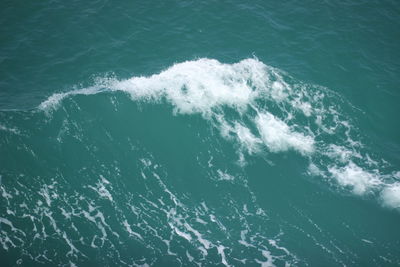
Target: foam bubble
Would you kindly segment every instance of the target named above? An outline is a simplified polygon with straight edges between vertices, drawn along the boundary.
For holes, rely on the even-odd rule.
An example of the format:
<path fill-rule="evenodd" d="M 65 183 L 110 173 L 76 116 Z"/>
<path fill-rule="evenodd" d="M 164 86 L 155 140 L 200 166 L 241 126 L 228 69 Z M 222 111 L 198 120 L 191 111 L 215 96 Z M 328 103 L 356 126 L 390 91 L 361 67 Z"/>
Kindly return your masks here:
<path fill-rule="evenodd" d="M 287 90 L 288 86 L 285 83 L 277 81 L 274 81 L 271 86 L 271 90 L 270 94 L 272 98 L 278 101 L 281 101 L 285 99 L 288 95 Z"/>
<path fill-rule="evenodd" d="M 357 156 L 355 152 L 348 149 L 342 146 L 339 146 L 335 144 L 330 144 L 325 150 L 324 154 L 328 156 L 333 159 L 337 159 L 344 163 L 349 161 L 350 159 L 355 156 L 362 157 L 358 155 Z"/>
<path fill-rule="evenodd" d="M 266 65 L 255 59 L 247 59 L 235 64 L 223 64 L 215 60 L 209 59 L 201 59 L 194 61 L 188 61 L 174 65 L 168 69 L 159 74 L 148 77 L 134 77 L 128 80 L 115 84 L 114 89 L 128 92 L 133 99 L 159 99 L 164 96 L 169 102 L 173 103 L 177 111 L 181 113 L 196 113 L 209 114 L 213 108 L 225 105 L 242 109 L 256 97 L 259 93 L 253 88 L 265 88 L 264 84 L 267 79 Z"/>
<path fill-rule="evenodd" d="M 385 186 L 387 187 L 383 189 L 381 193 L 381 199 L 383 200 L 383 204 L 386 206 L 399 209 L 400 207 L 400 183 L 394 183 L 396 184 Z"/>
<path fill-rule="evenodd" d="M 234 177 L 231 175 L 227 173 L 220 170 L 217 170 L 218 176 L 219 176 L 219 180 L 232 181 L 234 180 Z"/>
<path fill-rule="evenodd" d="M 3 131 L 10 132 L 15 134 L 20 135 L 20 131 L 16 128 L 10 128 L 0 124 L 0 131 Z"/>
<path fill-rule="evenodd" d="M 249 129 L 241 124 L 240 123 L 236 123 L 234 129 L 237 135 L 238 140 L 242 147 L 246 148 L 247 151 L 251 154 L 258 152 L 260 148 L 260 143 L 261 145 L 262 141 L 251 133 L 250 129 Z"/>
<path fill-rule="evenodd" d="M 315 176 L 325 176 L 322 170 L 317 166 L 313 163 L 310 163 L 308 167 L 308 171 L 307 169 L 308 174 Z"/>
<path fill-rule="evenodd" d="M 256 122 L 258 129 L 265 144 L 268 147 L 270 151 L 275 152 L 288 151 L 286 150 L 292 149 L 297 151 L 304 155 L 312 153 L 314 150 L 314 139 L 310 136 L 305 136 L 304 134 L 296 132 L 290 129 L 290 127 L 284 122 L 270 113 L 260 113 L 256 119 Z"/>
<path fill-rule="evenodd" d="M 355 194 L 362 195 L 368 191 L 373 189 L 382 184 L 382 181 L 380 180 L 378 175 L 366 171 L 352 162 L 344 167 L 340 168 L 336 167 L 330 167 L 329 171 L 339 184 L 346 187 L 348 186 L 352 188 L 352 190 Z"/>

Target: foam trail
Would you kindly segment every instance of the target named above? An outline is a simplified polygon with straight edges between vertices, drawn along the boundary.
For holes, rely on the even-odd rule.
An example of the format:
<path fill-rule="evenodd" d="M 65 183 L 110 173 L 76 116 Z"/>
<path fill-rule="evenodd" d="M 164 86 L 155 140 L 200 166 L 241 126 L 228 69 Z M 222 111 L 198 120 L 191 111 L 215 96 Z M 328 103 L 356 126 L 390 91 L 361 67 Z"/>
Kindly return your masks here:
<path fill-rule="evenodd" d="M 70 96 L 77 95 L 91 95 L 99 93 L 103 91 L 101 87 L 96 86 L 92 86 L 94 87 L 85 88 L 71 91 L 63 93 L 57 93 L 52 95 L 47 99 L 40 104 L 38 108 L 41 110 L 48 112 L 57 108 L 61 101 L 66 98 Z"/>
<path fill-rule="evenodd" d="M 57 108 L 63 99 L 76 95 L 90 95 L 108 91 L 122 91 L 127 93 L 133 101 L 158 102 L 166 101 L 172 105 L 176 114 L 200 114 L 217 128 L 223 137 L 239 144 L 241 157 L 240 161 L 244 161 L 243 151 L 252 156 L 266 150 L 273 153 L 288 153 L 294 151 L 309 159 L 308 173 L 313 176 L 319 176 L 329 182 L 333 181 L 344 188 L 349 188 L 355 195 L 375 194 L 387 207 L 400 208 L 399 176 L 381 174 L 379 160 L 371 160 L 364 147 L 357 138 L 360 134 L 352 125 L 351 118 L 342 112 L 340 104 L 347 105 L 337 94 L 325 88 L 296 81 L 286 74 L 261 62 L 255 58 L 246 59 L 234 64 L 225 64 L 213 59 L 203 58 L 176 64 L 156 75 L 135 77 L 125 80 L 109 79 L 98 79 L 94 86 L 53 95 L 39 105 L 39 109 L 48 112 Z M 338 143 L 330 143 L 333 134 Z M 368 159 L 366 164 L 363 158 Z"/>

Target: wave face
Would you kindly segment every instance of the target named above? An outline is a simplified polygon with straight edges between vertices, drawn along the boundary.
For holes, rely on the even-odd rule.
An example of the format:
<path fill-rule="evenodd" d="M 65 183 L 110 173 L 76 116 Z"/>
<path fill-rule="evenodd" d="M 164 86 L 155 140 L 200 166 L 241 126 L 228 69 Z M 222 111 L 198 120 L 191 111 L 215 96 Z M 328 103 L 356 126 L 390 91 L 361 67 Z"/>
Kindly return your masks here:
<path fill-rule="evenodd" d="M 371 149 L 354 115 L 362 113 L 341 96 L 327 88 L 299 81 L 282 71 L 267 65 L 255 58 L 248 58 L 234 64 L 225 64 L 213 59 L 203 58 L 176 64 L 155 75 L 121 80 L 114 77 L 97 78 L 92 86 L 52 95 L 32 111 L 1 111 L 0 130 L 2 155 L 1 179 L 2 209 L 0 218 L 2 255 L 15 262 L 53 264 L 80 264 L 117 263 L 121 265 L 260 265 L 264 266 L 283 265 L 344 264 L 357 261 L 399 263 L 399 254 L 386 252 L 388 246 L 399 252 L 396 244 L 382 241 L 387 235 L 365 236 L 370 226 L 361 231 L 353 230 L 363 223 L 366 215 L 359 213 L 354 220 L 344 219 L 351 208 L 368 205 L 376 214 L 400 209 L 400 171 Z M 351 206 L 340 218 L 328 209 L 343 205 Z M 304 207 L 325 209 L 327 218 L 316 217 Z M 336 234 L 337 227 L 352 234 L 342 236 Z M 318 195 L 323 201 L 314 201 Z"/>

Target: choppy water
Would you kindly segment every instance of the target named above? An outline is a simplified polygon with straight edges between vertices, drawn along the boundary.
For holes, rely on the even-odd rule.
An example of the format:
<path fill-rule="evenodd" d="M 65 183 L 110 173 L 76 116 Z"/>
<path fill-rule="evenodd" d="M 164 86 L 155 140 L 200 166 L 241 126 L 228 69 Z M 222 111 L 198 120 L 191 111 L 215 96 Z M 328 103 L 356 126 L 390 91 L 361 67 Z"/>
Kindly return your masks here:
<path fill-rule="evenodd" d="M 329 1 L 312 3 L 252 1 L 180 1 L 124 2 L 98 1 L 89 3 L 52 1 L 25 3 L 3 1 L 0 5 L 0 176 L 1 183 L 0 228 L 0 258 L 2 266 L 22 265 L 27 266 L 197 266 L 396 266 L 400 264 L 400 127 L 398 122 L 400 94 L 398 89 L 400 53 L 399 47 L 400 5 L 394 1 Z"/>

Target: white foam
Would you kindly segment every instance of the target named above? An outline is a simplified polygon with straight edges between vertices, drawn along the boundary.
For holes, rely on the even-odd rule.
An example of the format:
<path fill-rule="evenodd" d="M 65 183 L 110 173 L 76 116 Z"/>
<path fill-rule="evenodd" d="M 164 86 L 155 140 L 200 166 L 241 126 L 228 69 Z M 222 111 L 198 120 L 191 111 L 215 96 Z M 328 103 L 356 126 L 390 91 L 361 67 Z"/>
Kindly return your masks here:
<path fill-rule="evenodd" d="M 304 155 L 312 153 L 314 150 L 314 141 L 313 137 L 304 135 L 304 134 L 296 132 L 290 129 L 290 127 L 284 122 L 270 113 L 260 113 L 256 119 L 256 123 L 261 136 L 265 144 L 271 152 L 279 152 L 286 151 L 292 149 L 297 151 Z"/>
<path fill-rule="evenodd" d="M 271 86 L 270 95 L 272 98 L 278 101 L 282 101 L 283 100 L 288 96 L 288 92 L 287 92 L 289 87 L 282 81 L 274 81 Z"/>
<path fill-rule="evenodd" d="M 242 230 L 240 234 L 241 238 L 238 242 L 244 246 L 247 247 L 255 247 L 255 246 L 251 244 L 246 241 L 246 235 L 248 232 L 248 230 Z"/>
<path fill-rule="evenodd" d="M 63 232 L 62 236 L 63 238 L 70 248 L 70 251 L 65 254 L 68 256 L 74 256 L 79 253 L 81 253 L 83 255 L 73 244 L 72 242 L 68 237 L 66 233 L 67 232 Z"/>
<path fill-rule="evenodd" d="M 186 255 L 190 263 L 191 262 L 194 260 L 194 257 L 190 255 L 188 251 L 186 249 Z"/>
<path fill-rule="evenodd" d="M 221 263 L 226 266 L 230 266 L 227 261 L 226 258 L 224 250 L 226 248 L 222 245 L 218 245 L 220 246 L 217 246 L 217 250 L 219 255 L 221 255 Z"/>
<path fill-rule="evenodd" d="M 223 64 L 215 60 L 202 58 L 195 61 L 187 61 L 182 63 L 176 64 L 159 74 L 148 77 L 134 77 L 128 80 L 115 84 L 113 89 L 125 91 L 129 93 L 134 100 L 145 99 L 159 100 L 164 97 L 175 106 L 176 111 L 183 113 L 195 113 L 210 114 L 213 108 L 222 106 L 224 105 L 244 109 L 259 93 L 253 88 L 265 88 L 265 82 L 267 79 L 266 65 L 255 59 L 247 59 L 235 64 Z"/>
<path fill-rule="evenodd" d="M 142 236 L 139 233 L 135 232 L 132 230 L 130 225 L 126 219 L 123 222 L 123 224 L 126 230 L 129 234 L 131 236 L 133 236 L 143 241 L 144 240 Z"/>
<path fill-rule="evenodd" d="M 222 170 L 217 170 L 218 176 L 219 176 L 219 180 L 233 181 L 234 179 L 234 177 L 226 172 L 220 171 Z"/>
<path fill-rule="evenodd" d="M 172 105 L 175 113 L 200 114 L 212 123 L 224 138 L 239 144 L 239 163 L 244 167 L 246 152 L 251 155 L 261 152 L 264 145 L 271 153 L 295 151 L 311 159 L 307 174 L 334 179 L 342 186 L 351 188 L 355 194 L 363 194 L 369 191 L 381 191 L 381 199 L 390 206 L 397 206 L 396 189 L 386 182 L 385 177 L 378 172 L 379 164 L 362 151 L 363 147 L 359 141 L 352 139 L 354 135 L 351 119 L 340 113 L 340 105 L 334 104 L 343 100 L 339 96 L 326 88 L 300 83 L 285 83 L 287 75 L 282 72 L 264 64 L 256 58 L 245 59 L 235 64 L 225 64 L 213 59 L 202 58 L 195 60 L 177 63 L 157 74 L 146 77 L 135 77 L 125 80 L 119 80 L 111 78 L 99 78 L 91 87 L 55 94 L 40 104 L 38 108 L 47 112 L 56 108 L 63 99 L 75 95 L 89 95 L 107 91 L 124 91 L 135 101 L 144 101 L 156 103 L 166 101 Z M 104 182 L 89 187 L 94 190 L 103 198 L 114 201 L 107 188 L 109 185 Z M 344 142 L 330 145 L 329 141 L 334 133 Z M 142 161 L 146 169 L 152 162 Z M 10 128 L 0 125 L 0 130 L 10 130 Z M 368 159 L 365 164 L 359 164 L 362 158 Z M 327 162 L 320 161 L 322 157 L 327 158 Z M 175 201 L 175 196 L 171 195 L 171 199 Z M 229 177 L 219 175 L 223 179 Z M 143 178 L 148 177 L 142 172 Z M 359 166 L 352 162 L 358 162 Z M 295 123 L 301 121 L 300 125 Z"/>
<path fill-rule="evenodd" d="M 278 245 L 276 240 L 274 240 L 270 239 L 269 241 L 268 239 L 269 244 L 276 248 L 285 252 L 285 254 L 290 255 L 292 254 L 284 247 Z"/>
<path fill-rule="evenodd" d="M 263 267 L 274 267 L 275 265 L 273 264 L 274 260 L 272 255 L 271 254 L 268 250 L 261 250 L 262 254 L 267 260 L 263 262 L 264 261 L 260 261 L 256 259 L 255 261 L 261 265 Z"/>
<path fill-rule="evenodd" d="M 242 147 L 243 147 L 251 154 L 258 152 L 260 149 L 260 145 L 262 142 L 259 138 L 255 137 L 248 128 L 239 123 L 235 123 L 234 131 L 236 132 L 238 140 Z"/>
<path fill-rule="evenodd" d="M 96 183 L 96 187 L 89 185 L 87 187 L 93 190 L 99 194 L 99 196 L 105 199 L 107 199 L 111 202 L 113 202 L 113 198 L 111 193 L 110 192 L 106 187 L 106 185 L 108 185 L 111 183 L 101 175 L 100 174 L 101 182 Z"/>
<path fill-rule="evenodd" d="M 275 82 L 271 87 L 270 74 L 271 68 L 254 58 L 245 59 L 235 64 L 225 64 L 213 59 L 202 58 L 197 60 L 178 63 L 160 73 L 147 77 L 134 77 L 130 79 L 119 81 L 115 79 L 97 79 L 97 83 L 91 87 L 54 94 L 40 104 L 38 108 L 45 111 L 53 110 L 65 98 L 72 95 L 86 95 L 95 94 L 106 90 L 113 91 L 123 91 L 129 93 L 133 100 L 144 100 L 159 101 L 164 98 L 173 104 L 177 112 L 186 113 L 201 113 L 209 116 L 213 108 L 219 108 L 224 105 L 243 110 L 256 98 L 261 95 L 266 94 L 275 99 L 283 99 L 286 86 L 283 81 Z"/>
<path fill-rule="evenodd" d="M 179 230 L 178 228 L 171 225 L 172 229 L 173 228 L 177 235 L 185 239 L 190 242 L 192 239 L 191 235 L 189 233 L 185 233 L 185 232 Z"/>
<path fill-rule="evenodd" d="M 342 162 L 348 162 L 351 158 L 355 156 L 360 157 L 359 155 L 356 155 L 356 153 L 342 146 L 339 146 L 335 144 L 330 144 L 327 148 L 325 152 L 326 155 L 334 159 L 337 159 L 341 161 Z"/>
<path fill-rule="evenodd" d="M 323 171 L 317 166 L 313 163 L 310 163 L 308 167 L 308 172 L 307 170 L 308 174 L 309 174 L 313 176 L 322 176 L 324 177 L 325 175 Z"/>
<path fill-rule="evenodd" d="M 104 90 L 100 86 L 100 84 L 96 84 L 98 85 L 92 87 L 84 88 L 63 93 L 57 93 L 52 95 L 40 104 L 38 108 L 41 110 L 48 112 L 53 110 L 57 108 L 61 101 L 65 98 L 69 96 L 76 95 L 91 95 L 96 94 Z"/>
<path fill-rule="evenodd" d="M 355 194 L 362 195 L 368 191 L 373 189 L 382 184 L 382 181 L 380 180 L 378 175 L 366 171 L 352 162 L 344 167 L 340 168 L 336 167 L 330 167 L 328 170 L 337 181 L 341 185 L 346 187 L 348 186 L 352 188 L 352 190 Z"/>
<path fill-rule="evenodd" d="M 39 109 L 48 111 L 49 110 L 54 109 L 60 102 L 62 100 L 67 96 L 73 93 L 57 93 L 52 95 L 39 105 Z"/>
<path fill-rule="evenodd" d="M 3 131 L 10 132 L 15 134 L 20 135 L 20 131 L 16 128 L 10 128 L 0 124 L 0 131 Z"/>
<path fill-rule="evenodd" d="M 400 183 L 394 183 L 396 184 L 385 186 L 387 187 L 383 189 L 381 193 L 381 198 L 383 201 L 384 205 L 392 208 L 396 208 L 399 209 L 400 207 Z"/>
<path fill-rule="evenodd" d="M 39 192 L 39 194 L 43 196 L 43 197 L 46 202 L 47 206 L 51 207 L 51 200 L 47 185 L 45 185 Z"/>
<path fill-rule="evenodd" d="M 208 250 L 211 246 L 212 244 L 211 242 L 204 238 L 200 232 L 196 230 L 187 223 L 184 223 L 185 228 L 189 231 L 193 233 L 197 238 L 198 242 L 202 244 L 204 248 L 204 249 Z"/>
<path fill-rule="evenodd" d="M 361 239 L 361 241 L 362 241 L 369 244 L 373 244 L 373 242 L 369 240 L 365 239 Z"/>
<path fill-rule="evenodd" d="M 21 230 L 15 227 L 14 226 L 12 222 L 6 218 L 4 218 L 0 217 L 0 225 L 3 224 L 4 224 L 8 225 L 11 229 L 12 232 L 18 232 L 25 236 L 26 236 L 24 232 Z"/>

